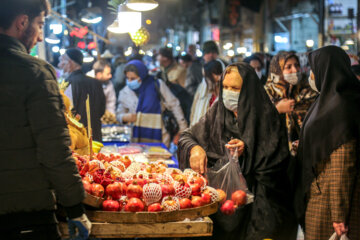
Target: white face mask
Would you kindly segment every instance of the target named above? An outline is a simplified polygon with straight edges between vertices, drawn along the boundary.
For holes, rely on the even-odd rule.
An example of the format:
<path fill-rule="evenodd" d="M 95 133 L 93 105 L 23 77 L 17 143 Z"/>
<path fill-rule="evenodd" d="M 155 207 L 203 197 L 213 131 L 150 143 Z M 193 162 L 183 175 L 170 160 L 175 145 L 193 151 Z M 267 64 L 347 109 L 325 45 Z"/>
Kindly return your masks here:
<path fill-rule="evenodd" d="M 256 73 L 259 79 L 261 79 L 262 75 L 262 71 L 256 71 Z"/>
<path fill-rule="evenodd" d="M 237 111 L 238 103 L 240 95 L 240 92 L 235 92 L 230 90 L 226 90 L 224 89 L 222 94 L 224 106 L 229 110 L 234 112 Z"/>
<path fill-rule="evenodd" d="M 316 86 L 315 80 L 312 79 L 311 76 L 312 71 L 310 69 L 310 74 L 308 80 L 310 86 L 314 91 L 319 92 Z"/>
<path fill-rule="evenodd" d="M 299 72 L 296 73 L 284 74 L 283 73 L 284 77 L 284 80 L 290 84 L 293 85 L 297 85 L 300 80 L 301 76 L 301 73 Z"/>

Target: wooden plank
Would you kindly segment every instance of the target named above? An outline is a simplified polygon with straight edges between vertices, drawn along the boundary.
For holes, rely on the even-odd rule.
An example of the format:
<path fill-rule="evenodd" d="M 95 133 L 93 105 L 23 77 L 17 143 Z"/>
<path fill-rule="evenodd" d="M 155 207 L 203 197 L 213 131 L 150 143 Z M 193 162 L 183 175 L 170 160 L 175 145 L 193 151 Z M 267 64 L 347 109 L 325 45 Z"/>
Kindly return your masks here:
<path fill-rule="evenodd" d="M 91 233 L 91 237 L 100 238 L 150 238 L 173 237 L 190 237 L 211 236 L 213 229 L 213 223 L 209 217 L 205 217 L 202 221 L 185 221 L 179 222 L 159 223 L 137 224 L 111 223 L 93 223 Z M 59 225 L 61 233 L 63 237 L 68 237 L 68 231 L 66 223 L 60 223 Z"/>
<path fill-rule="evenodd" d="M 89 206 L 91 206 L 97 208 L 101 208 L 102 204 L 104 200 L 103 198 L 100 198 L 87 193 L 86 191 L 85 193 L 85 200 L 84 198 L 83 203 Z"/>
<path fill-rule="evenodd" d="M 185 209 L 177 211 L 169 212 L 139 212 L 135 213 L 127 212 L 119 212 L 97 211 L 87 211 L 87 215 L 91 222 L 95 222 L 118 223 L 162 223 L 167 222 L 182 221 L 187 218 L 190 219 L 196 219 L 200 217 L 208 216 L 217 212 L 220 203 L 213 203 L 211 204 L 196 208 Z"/>

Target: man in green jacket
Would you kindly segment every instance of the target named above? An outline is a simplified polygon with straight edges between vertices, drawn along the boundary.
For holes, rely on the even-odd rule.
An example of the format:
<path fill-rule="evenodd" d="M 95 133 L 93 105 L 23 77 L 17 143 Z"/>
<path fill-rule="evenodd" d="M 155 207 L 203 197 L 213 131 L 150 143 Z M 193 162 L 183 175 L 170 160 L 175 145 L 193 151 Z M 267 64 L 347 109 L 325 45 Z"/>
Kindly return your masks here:
<path fill-rule="evenodd" d="M 0 154 L 0 239 L 60 239 L 55 216 L 56 201 L 64 207 L 69 219 L 70 233 L 78 229 L 80 239 L 86 239 L 90 232 L 91 224 L 84 213 L 83 207 L 81 203 L 84 197 L 84 189 L 69 147 L 70 143 L 69 135 L 63 112 L 64 105 L 58 89 L 55 72 L 49 64 L 28 54 L 35 44 L 43 40 L 43 29 L 45 16 L 49 13 L 50 6 L 47 0 L 0 0 Z"/>

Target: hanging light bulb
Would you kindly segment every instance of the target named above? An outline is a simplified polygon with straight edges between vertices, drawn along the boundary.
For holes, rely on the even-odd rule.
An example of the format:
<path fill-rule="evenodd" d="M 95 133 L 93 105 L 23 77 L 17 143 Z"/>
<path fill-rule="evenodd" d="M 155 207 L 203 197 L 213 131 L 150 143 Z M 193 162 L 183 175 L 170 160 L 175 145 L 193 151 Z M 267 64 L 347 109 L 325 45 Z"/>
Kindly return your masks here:
<path fill-rule="evenodd" d="M 125 5 L 129 8 L 136 11 L 147 11 L 155 9 L 160 4 L 154 0 L 128 0 L 127 4 Z"/>
<path fill-rule="evenodd" d="M 53 33 L 51 33 L 47 38 L 46 36 L 45 41 L 50 44 L 58 44 L 60 43 L 60 39 Z"/>
<path fill-rule="evenodd" d="M 118 24 L 119 26 L 118 31 L 121 33 L 133 33 L 140 29 L 141 27 L 141 12 L 134 12 L 126 11 L 122 11 L 118 13 Z"/>

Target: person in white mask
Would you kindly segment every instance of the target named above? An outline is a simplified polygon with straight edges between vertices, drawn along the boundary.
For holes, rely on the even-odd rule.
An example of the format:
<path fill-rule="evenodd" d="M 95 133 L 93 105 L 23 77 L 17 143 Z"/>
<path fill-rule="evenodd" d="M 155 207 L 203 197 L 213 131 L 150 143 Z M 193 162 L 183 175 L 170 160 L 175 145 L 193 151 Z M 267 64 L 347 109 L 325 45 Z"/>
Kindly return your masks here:
<path fill-rule="evenodd" d="M 289 157 L 286 132 L 282 130 L 282 124 L 277 112 L 262 86 L 253 68 L 248 63 L 235 63 L 228 66 L 221 77 L 219 99 L 196 124 L 182 133 L 178 146 L 180 168 L 191 168 L 195 171 L 205 173 L 215 166 L 222 168 L 226 162 L 226 147 L 232 151 L 238 151 L 242 173 L 247 182 L 249 190 L 253 192 L 256 197 L 252 204 L 239 210 L 232 219 L 238 218 L 230 227 L 225 218 L 218 215 L 214 216 L 214 234 L 212 239 L 230 240 L 241 239 L 246 240 L 263 239 L 269 236 L 278 240 L 292 240 L 296 239 L 297 224 L 292 209 L 292 194 L 290 190 L 290 184 L 286 174 Z M 210 184 L 213 179 L 209 178 Z"/>
<path fill-rule="evenodd" d="M 262 60 L 257 54 L 254 54 L 244 59 L 244 62 L 248 63 L 255 71 L 260 81 L 263 85 L 266 83 L 266 76 L 263 74 L 264 64 Z"/>
<path fill-rule="evenodd" d="M 317 96 L 317 92 L 311 89 L 307 81 L 302 76 L 298 56 L 291 52 L 281 52 L 273 58 L 270 64 L 268 81 L 265 86 L 265 90 L 278 111 L 281 115 L 288 132 L 289 149 L 294 157 L 296 154 L 300 130 L 302 123 L 308 109 Z"/>

